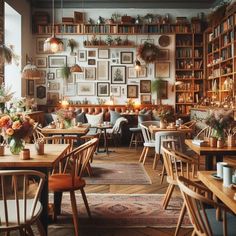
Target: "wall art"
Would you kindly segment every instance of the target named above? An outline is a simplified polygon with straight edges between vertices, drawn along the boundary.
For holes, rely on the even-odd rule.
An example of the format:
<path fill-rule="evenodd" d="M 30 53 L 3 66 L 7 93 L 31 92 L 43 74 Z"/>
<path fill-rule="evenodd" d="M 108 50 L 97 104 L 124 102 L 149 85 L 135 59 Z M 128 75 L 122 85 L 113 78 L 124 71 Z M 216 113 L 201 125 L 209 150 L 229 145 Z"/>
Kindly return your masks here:
<path fill-rule="evenodd" d="M 140 93 L 151 93 L 151 80 L 141 80 L 140 83 Z"/>
<path fill-rule="evenodd" d="M 109 83 L 105 82 L 98 82 L 97 85 L 97 96 L 102 97 L 107 96 L 105 97 L 109 96 L 110 92 Z"/>
<path fill-rule="evenodd" d="M 85 70 L 85 80 L 96 80 L 96 68 L 94 67 L 86 67 Z"/>
<path fill-rule="evenodd" d="M 97 61 L 97 80 L 109 80 L 109 62 L 107 61 Z"/>
<path fill-rule="evenodd" d="M 142 78 L 148 77 L 147 76 L 147 67 L 145 66 L 141 66 L 139 70 L 137 72 L 137 77 Z"/>
<path fill-rule="evenodd" d="M 133 52 L 121 52 L 120 54 L 120 58 L 121 64 L 133 64 Z"/>
<path fill-rule="evenodd" d="M 137 76 L 137 70 L 133 67 L 127 67 L 128 71 L 128 78 L 136 78 Z"/>
<path fill-rule="evenodd" d="M 67 64 L 67 56 L 64 56 L 54 55 L 52 56 L 48 56 L 48 60 L 49 68 L 56 68 L 65 67 Z"/>
<path fill-rule="evenodd" d="M 116 84 L 125 84 L 126 82 L 126 67 L 124 66 L 111 66 L 111 83 Z"/>
<path fill-rule="evenodd" d="M 79 82 L 78 84 L 77 82 L 77 87 L 78 87 L 77 91 L 77 95 L 82 96 L 94 96 L 95 94 L 95 84 L 93 83 L 83 82 Z"/>
<path fill-rule="evenodd" d="M 83 62 L 85 62 L 87 59 L 86 55 L 86 51 L 84 50 L 79 50 L 78 53 L 78 61 Z"/>
<path fill-rule="evenodd" d="M 127 98 L 138 98 L 138 85 L 127 85 Z"/>
<path fill-rule="evenodd" d="M 47 58 L 45 57 L 35 57 L 35 65 L 39 68 L 46 68 L 47 66 Z"/>
<path fill-rule="evenodd" d="M 99 49 L 98 52 L 98 58 L 101 59 L 109 59 L 109 49 Z"/>
<path fill-rule="evenodd" d="M 51 72 L 47 73 L 47 79 L 50 80 L 54 80 L 55 78 L 55 73 Z"/>
<path fill-rule="evenodd" d="M 34 80 L 27 80 L 27 95 L 30 96 L 34 96 Z"/>
<path fill-rule="evenodd" d="M 36 53 L 39 54 L 47 54 L 47 52 L 44 52 L 44 43 L 46 39 L 47 38 L 36 38 Z"/>
<path fill-rule="evenodd" d="M 156 62 L 155 65 L 155 77 L 158 78 L 169 78 L 170 76 L 170 63 L 168 62 Z"/>
<path fill-rule="evenodd" d="M 151 104 L 151 95 L 150 94 L 148 95 L 145 94 L 144 96 L 142 93 L 141 98 L 141 104 Z"/>
<path fill-rule="evenodd" d="M 111 85 L 110 88 L 111 93 L 110 94 L 111 96 L 120 97 L 121 93 L 121 87 L 118 85 Z"/>
<path fill-rule="evenodd" d="M 46 87 L 44 86 L 38 86 L 36 89 L 36 94 L 37 98 L 42 99 L 46 98 Z"/>

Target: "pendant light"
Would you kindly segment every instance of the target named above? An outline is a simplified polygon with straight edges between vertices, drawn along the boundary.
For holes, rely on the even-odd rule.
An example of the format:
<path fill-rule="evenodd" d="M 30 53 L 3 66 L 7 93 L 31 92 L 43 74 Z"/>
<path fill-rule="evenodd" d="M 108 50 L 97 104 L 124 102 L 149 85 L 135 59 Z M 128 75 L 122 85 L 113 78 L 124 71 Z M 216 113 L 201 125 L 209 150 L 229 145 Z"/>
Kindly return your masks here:
<path fill-rule="evenodd" d="M 52 0 L 52 19 L 53 17 L 52 22 L 53 22 L 52 25 L 52 35 L 51 37 L 46 39 L 44 43 L 44 52 L 53 53 L 54 53 L 58 52 L 63 51 L 63 41 L 55 36 L 54 23 L 54 10 L 55 12 L 54 5 L 54 0 Z"/>
<path fill-rule="evenodd" d="M 27 63 L 23 69 L 22 74 L 22 78 L 24 79 L 28 79 L 33 80 L 40 79 L 42 75 L 42 72 L 32 63 L 32 59 L 29 59 L 28 55 L 26 55 L 26 63 Z"/>
<path fill-rule="evenodd" d="M 77 64 L 73 65 L 70 69 L 70 72 L 73 73 L 79 73 L 83 72 L 81 67 Z"/>

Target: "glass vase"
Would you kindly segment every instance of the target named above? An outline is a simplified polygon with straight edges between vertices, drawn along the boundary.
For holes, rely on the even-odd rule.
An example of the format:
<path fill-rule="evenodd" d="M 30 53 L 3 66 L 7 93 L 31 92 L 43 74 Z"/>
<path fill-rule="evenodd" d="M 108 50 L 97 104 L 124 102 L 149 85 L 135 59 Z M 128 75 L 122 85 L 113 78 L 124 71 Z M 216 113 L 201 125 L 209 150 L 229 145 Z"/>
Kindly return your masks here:
<path fill-rule="evenodd" d="M 22 150 L 24 149 L 24 140 L 20 139 L 18 139 L 12 138 L 10 141 L 9 146 L 10 150 L 13 155 L 18 155 L 21 151 Z"/>

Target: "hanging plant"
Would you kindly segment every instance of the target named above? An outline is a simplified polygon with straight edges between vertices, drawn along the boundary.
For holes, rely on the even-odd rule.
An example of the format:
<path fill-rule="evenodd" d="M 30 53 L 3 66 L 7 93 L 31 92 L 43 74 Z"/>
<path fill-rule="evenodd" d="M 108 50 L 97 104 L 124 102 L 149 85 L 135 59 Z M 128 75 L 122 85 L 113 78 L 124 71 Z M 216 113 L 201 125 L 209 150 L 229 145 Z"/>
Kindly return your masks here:
<path fill-rule="evenodd" d="M 74 53 L 74 49 L 77 48 L 78 44 L 74 39 L 69 39 L 68 41 L 68 45 L 66 46 L 70 47 L 71 51 L 71 53 L 69 54 L 73 55 Z"/>
<path fill-rule="evenodd" d="M 158 56 L 159 50 L 157 46 L 151 43 L 145 42 L 145 43 L 139 46 L 137 50 L 138 56 L 148 64 L 148 63 L 152 63 L 157 60 Z"/>
<path fill-rule="evenodd" d="M 63 67 L 61 71 L 63 78 L 67 80 L 71 74 L 70 67 L 66 66 L 64 67 Z"/>

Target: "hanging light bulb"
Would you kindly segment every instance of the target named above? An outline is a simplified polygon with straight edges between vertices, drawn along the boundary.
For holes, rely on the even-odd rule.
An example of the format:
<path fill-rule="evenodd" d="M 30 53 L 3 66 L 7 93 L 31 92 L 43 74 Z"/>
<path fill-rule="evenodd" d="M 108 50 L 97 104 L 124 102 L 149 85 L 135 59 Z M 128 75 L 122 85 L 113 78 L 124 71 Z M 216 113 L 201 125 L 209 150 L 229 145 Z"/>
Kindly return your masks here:
<path fill-rule="evenodd" d="M 135 70 L 139 71 L 141 68 L 141 62 L 137 59 L 136 58 L 135 65 Z"/>
<path fill-rule="evenodd" d="M 54 0 L 52 0 L 52 13 L 53 17 L 52 21 L 53 19 L 52 30 L 52 35 L 51 37 L 46 39 L 44 43 L 44 52 L 53 53 L 54 53 L 58 52 L 63 51 L 64 47 L 63 49 L 63 41 L 55 36 L 54 27 Z"/>

